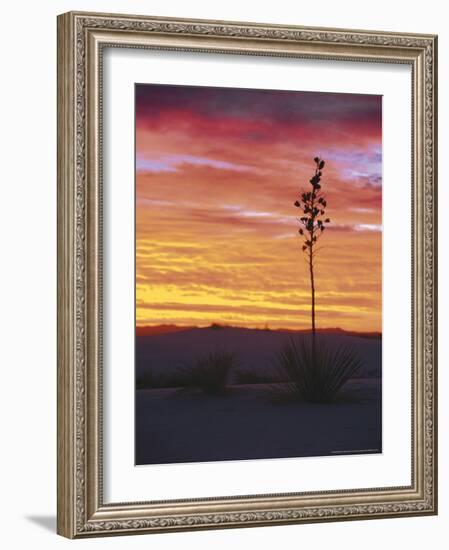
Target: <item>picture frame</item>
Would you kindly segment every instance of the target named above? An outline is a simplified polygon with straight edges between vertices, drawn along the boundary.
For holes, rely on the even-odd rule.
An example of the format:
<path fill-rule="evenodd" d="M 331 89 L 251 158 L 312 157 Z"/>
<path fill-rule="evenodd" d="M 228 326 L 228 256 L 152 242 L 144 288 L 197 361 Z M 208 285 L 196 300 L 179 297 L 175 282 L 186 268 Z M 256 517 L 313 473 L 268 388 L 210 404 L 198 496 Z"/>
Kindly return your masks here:
<path fill-rule="evenodd" d="M 77 12 L 71 12 L 58 16 L 58 442 L 57 532 L 69 538 L 192 530 L 428 515 L 437 514 L 437 93 L 437 36 L 431 35 L 336 29 Z M 410 157 L 411 223 L 408 229 L 411 241 L 411 309 L 401 314 L 411 322 L 411 350 L 401 350 L 401 359 L 410 371 L 410 440 L 409 459 L 411 479 L 409 484 L 341 489 L 330 487 L 319 490 L 278 492 L 266 491 L 242 495 L 216 495 L 204 497 L 155 499 L 150 488 L 146 499 L 107 502 L 104 497 L 106 448 L 103 441 L 109 409 L 103 407 L 105 370 L 104 335 L 105 311 L 103 249 L 106 229 L 103 225 L 105 159 L 103 155 L 103 55 L 107 48 L 132 52 L 159 51 L 200 53 L 204 56 L 231 55 L 253 58 L 322 60 L 330 63 L 347 62 L 358 65 L 375 63 L 409 67 L 411 94 L 410 116 L 411 132 Z"/>

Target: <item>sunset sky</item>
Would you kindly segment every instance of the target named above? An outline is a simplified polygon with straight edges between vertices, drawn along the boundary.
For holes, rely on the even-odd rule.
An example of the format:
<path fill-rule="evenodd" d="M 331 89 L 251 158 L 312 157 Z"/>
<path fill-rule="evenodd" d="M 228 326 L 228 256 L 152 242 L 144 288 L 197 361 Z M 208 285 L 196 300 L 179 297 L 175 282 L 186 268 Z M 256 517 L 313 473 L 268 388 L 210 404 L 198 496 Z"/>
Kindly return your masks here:
<path fill-rule="evenodd" d="M 327 198 L 327 214 L 331 221 L 320 242 L 322 248 L 316 262 L 317 327 L 365 331 L 381 331 L 382 175 L 381 96 L 137 84 L 136 89 L 136 318 L 138 326 L 167 324 L 204 326 L 217 323 L 235 326 L 304 329 L 310 328 L 310 288 L 309 275 L 296 220 L 299 212 L 293 205 L 301 190 L 310 188 L 309 180 L 314 170 L 313 158 L 318 155 L 326 161 L 321 187 Z"/>

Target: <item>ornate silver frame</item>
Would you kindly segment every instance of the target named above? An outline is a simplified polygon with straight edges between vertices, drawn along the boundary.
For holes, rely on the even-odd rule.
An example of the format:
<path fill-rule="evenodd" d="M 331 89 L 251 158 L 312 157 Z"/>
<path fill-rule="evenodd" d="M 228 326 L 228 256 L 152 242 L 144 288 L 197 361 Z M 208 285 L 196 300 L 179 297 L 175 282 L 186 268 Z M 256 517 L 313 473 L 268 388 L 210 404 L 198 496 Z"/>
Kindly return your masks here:
<path fill-rule="evenodd" d="M 70 12 L 58 17 L 58 522 L 58 533 L 70 538 L 212 528 L 221 528 L 437 514 L 437 360 L 437 296 L 436 175 L 437 37 L 429 35 L 296 27 L 245 23 Z M 104 504 L 102 493 L 102 456 L 101 245 L 101 67 L 102 49 L 107 46 L 316 58 L 410 64 L 412 71 L 413 245 L 412 258 L 413 297 L 412 448 L 412 485 L 403 487 L 334 491 L 310 493 L 165 501 L 137 503 Z"/>

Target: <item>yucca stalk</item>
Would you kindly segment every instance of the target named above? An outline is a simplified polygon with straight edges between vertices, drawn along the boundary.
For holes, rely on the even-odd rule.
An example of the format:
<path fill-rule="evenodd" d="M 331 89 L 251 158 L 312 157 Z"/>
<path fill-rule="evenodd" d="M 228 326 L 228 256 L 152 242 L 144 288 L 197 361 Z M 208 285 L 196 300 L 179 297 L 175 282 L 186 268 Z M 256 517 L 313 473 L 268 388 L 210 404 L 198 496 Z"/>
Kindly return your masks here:
<path fill-rule="evenodd" d="M 325 217 L 325 210 L 327 203 L 325 196 L 321 190 L 321 185 L 320 183 L 325 162 L 319 157 L 314 157 L 315 169 L 315 173 L 309 181 L 311 187 L 310 191 L 301 190 L 299 199 L 295 201 L 294 206 L 300 209 L 303 214 L 298 218 L 299 228 L 298 233 L 303 239 L 302 251 L 307 256 L 311 290 L 311 317 L 312 339 L 312 361 L 315 362 L 316 337 L 315 288 L 314 262 L 317 250 L 316 245 L 325 230 L 326 225 L 330 223 L 330 219 Z"/>

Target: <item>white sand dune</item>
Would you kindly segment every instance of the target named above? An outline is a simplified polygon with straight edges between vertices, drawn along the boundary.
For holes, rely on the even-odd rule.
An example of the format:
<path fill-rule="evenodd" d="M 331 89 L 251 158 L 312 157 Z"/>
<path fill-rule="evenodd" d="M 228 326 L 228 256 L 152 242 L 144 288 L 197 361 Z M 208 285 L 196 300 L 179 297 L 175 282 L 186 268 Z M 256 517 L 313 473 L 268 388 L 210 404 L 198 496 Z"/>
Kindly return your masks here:
<path fill-rule="evenodd" d="M 381 338 L 366 338 L 339 333 L 320 334 L 320 340 L 330 345 L 346 344 L 352 346 L 362 358 L 364 365 L 357 378 L 349 381 L 343 388 L 337 401 L 331 404 L 313 404 L 287 401 L 283 398 L 284 384 L 237 384 L 239 369 L 272 375 L 275 355 L 289 339 L 299 335 L 284 332 L 231 328 L 186 330 L 182 332 L 138 337 L 136 341 L 136 378 L 150 371 L 156 379 L 175 373 L 181 364 L 212 351 L 228 351 L 236 354 L 237 364 L 229 376 L 227 393 L 219 396 L 204 395 L 200 392 L 180 392 L 179 388 L 139 389 L 136 393 L 136 464 L 144 464 L 316 456 L 343 454 L 378 453 L 382 447 L 381 386 Z"/>

